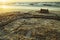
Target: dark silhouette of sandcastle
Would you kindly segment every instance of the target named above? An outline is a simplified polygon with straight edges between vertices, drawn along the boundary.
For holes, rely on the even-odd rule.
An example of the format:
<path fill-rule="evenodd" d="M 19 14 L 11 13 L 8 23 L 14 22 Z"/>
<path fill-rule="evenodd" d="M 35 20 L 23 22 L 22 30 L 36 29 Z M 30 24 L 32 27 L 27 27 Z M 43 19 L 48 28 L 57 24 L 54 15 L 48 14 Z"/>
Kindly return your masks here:
<path fill-rule="evenodd" d="M 43 9 L 39 10 L 39 13 L 49 13 L 49 10 L 47 9 Z"/>

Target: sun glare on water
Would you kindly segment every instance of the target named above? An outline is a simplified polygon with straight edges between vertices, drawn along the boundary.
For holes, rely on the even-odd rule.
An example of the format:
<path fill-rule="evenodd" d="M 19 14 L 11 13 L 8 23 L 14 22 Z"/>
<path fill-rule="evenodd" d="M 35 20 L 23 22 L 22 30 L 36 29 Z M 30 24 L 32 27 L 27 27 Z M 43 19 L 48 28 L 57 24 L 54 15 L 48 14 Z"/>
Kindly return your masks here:
<path fill-rule="evenodd" d="M 2 5 L 3 10 L 4 9 L 8 7 L 6 5 Z"/>
<path fill-rule="evenodd" d="M 12 7 L 8 7 L 10 6 L 6 4 L 10 1 L 8 0 L 0 0 L 0 14 L 3 13 L 10 11 L 11 11 L 10 8 Z"/>
<path fill-rule="evenodd" d="M 0 1 L 2 5 L 0 5 L 2 9 L 3 8 L 7 8 L 6 3 L 9 1 L 5 0 L 0 0 Z"/>

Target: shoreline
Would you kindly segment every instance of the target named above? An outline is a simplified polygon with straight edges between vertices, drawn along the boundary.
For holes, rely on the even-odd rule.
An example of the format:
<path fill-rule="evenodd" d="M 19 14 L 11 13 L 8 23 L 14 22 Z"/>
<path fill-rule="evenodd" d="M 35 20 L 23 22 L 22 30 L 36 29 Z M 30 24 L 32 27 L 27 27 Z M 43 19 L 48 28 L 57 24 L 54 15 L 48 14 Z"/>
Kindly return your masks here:
<path fill-rule="evenodd" d="M 0 14 L 3 13 L 12 12 L 16 11 L 15 12 L 17 11 L 24 12 L 34 11 L 37 11 L 41 9 L 3 9 L 1 11 L 0 9 Z M 54 13 L 55 12 L 60 13 L 60 11 L 58 10 L 49 10 L 48 8 L 49 11 Z M 43 8 L 42 7 L 42 9 L 43 9 Z"/>

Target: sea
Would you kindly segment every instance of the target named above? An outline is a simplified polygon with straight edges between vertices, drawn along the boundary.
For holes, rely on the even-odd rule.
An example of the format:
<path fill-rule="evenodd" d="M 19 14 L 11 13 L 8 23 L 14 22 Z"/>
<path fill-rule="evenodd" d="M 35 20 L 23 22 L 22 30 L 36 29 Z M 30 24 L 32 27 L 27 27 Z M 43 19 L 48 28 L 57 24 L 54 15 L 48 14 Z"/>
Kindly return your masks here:
<path fill-rule="evenodd" d="M 3 10 L 10 9 L 18 10 L 23 9 L 30 9 L 35 10 L 46 9 L 53 10 L 60 11 L 60 2 L 12 2 L 14 3 L 10 3 L 10 5 L 0 5 L 0 10 L 2 7 Z"/>

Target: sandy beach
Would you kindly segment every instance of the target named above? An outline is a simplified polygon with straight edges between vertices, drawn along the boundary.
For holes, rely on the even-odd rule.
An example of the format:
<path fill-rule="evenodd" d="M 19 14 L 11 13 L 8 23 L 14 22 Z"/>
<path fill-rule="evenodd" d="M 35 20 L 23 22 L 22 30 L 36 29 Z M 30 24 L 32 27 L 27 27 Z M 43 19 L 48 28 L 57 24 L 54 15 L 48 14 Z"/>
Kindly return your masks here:
<path fill-rule="evenodd" d="M 1 30 L 0 35 L 0 39 L 3 40 L 60 40 L 60 11 L 53 11 L 49 10 L 49 13 L 42 13 L 38 12 L 41 10 L 36 10 L 22 9 L 18 10 L 20 11 L 16 11 L 16 10 L 3 13 L 4 14 L 0 14 L 0 32 Z"/>

